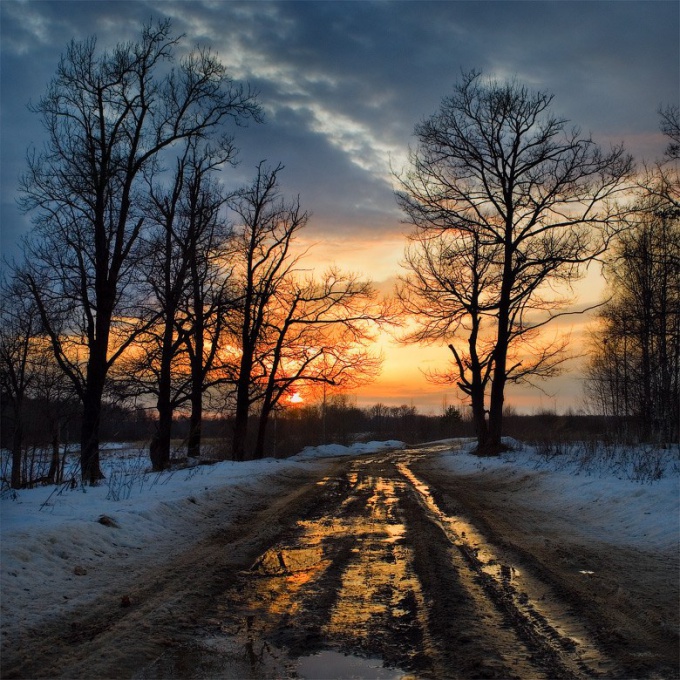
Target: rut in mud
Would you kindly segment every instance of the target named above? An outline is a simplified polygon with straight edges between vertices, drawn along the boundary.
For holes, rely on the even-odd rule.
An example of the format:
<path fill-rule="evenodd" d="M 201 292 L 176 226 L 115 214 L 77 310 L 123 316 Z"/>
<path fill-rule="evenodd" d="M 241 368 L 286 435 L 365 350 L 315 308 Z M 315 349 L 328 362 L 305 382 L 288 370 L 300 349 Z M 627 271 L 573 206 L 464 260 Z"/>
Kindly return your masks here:
<path fill-rule="evenodd" d="M 413 474 L 408 463 L 425 450 L 392 453 L 356 460 L 346 472 L 319 482 L 319 495 L 295 525 L 255 561 L 251 569 L 240 574 L 238 581 L 217 599 L 212 631 L 194 644 L 170 651 L 149 667 L 138 677 L 334 677 L 333 665 L 345 658 L 359 657 L 379 660 L 362 677 L 485 678 L 574 678 L 618 675 L 612 663 L 600 653 L 581 624 L 552 594 L 549 587 L 521 571 L 487 543 L 471 525 L 442 513 L 427 486 Z M 326 668 L 307 664 L 317 652 Z"/>

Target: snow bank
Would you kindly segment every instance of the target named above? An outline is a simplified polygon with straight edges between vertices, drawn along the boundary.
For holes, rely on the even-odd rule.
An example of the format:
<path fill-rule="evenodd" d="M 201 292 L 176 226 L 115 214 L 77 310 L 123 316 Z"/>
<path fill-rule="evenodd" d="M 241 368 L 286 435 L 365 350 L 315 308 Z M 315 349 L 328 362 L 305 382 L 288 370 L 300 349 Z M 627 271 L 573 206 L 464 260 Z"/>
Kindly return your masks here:
<path fill-rule="evenodd" d="M 286 460 L 267 459 L 242 463 L 224 462 L 159 473 L 149 473 L 146 453 L 130 445 L 107 445 L 102 451 L 102 467 L 107 479 L 99 487 L 43 487 L 6 493 L 0 501 L 1 606 L 3 626 L 35 625 L 42 618 L 85 603 L 89 597 L 118 589 L 125 583 L 126 572 L 143 561 L 147 565 L 168 560 L 200 538 L 248 513 L 252 507 L 276 496 L 281 487 L 275 482 L 282 477 L 301 475 L 322 458 L 381 450 L 404 445 L 396 442 L 374 442 L 350 447 L 328 446 L 305 450 L 302 454 Z"/>
<path fill-rule="evenodd" d="M 592 539 L 606 543 L 631 546 L 642 550 L 677 552 L 680 541 L 680 476 L 677 463 L 667 463 L 665 477 L 651 482 L 632 481 L 620 465 L 616 474 L 604 463 L 587 467 L 575 457 L 545 459 L 534 448 L 515 443 L 517 450 L 510 451 L 498 457 L 480 458 L 467 452 L 475 445 L 468 444 L 461 450 L 448 452 L 442 455 L 441 462 L 446 469 L 459 476 L 486 474 L 500 481 L 517 482 L 518 493 L 512 501 L 548 516 L 557 518 L 565 525 Z M 671 457 L 673 453 L 657 452 Z"/>
<path fill-rule="evenodd" d="M 355 443 L 349 446 L 345 446 L 337 444 L 324 445 L 315 447 L 307 447 L 300 453 L 294 457 L 299 460 L 308 460 L 322 457 L 335 456 L 356 455 L 374 453 L 391 449 L 403 449 L 407 446 L 403 442 L 395 440 L 390 440 L 386 441 L 373 441 L 365 443 Z"/>

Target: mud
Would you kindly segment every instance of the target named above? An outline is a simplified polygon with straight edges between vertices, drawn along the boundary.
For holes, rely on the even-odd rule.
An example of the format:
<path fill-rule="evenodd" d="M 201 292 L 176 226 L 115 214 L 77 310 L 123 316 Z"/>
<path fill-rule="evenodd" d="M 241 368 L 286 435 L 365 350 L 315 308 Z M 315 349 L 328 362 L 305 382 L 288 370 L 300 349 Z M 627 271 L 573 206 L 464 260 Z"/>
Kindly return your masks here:
<path fill-rule="evenodd" d="M 581 630 L 585 629 L 599 650 L 616 664 L 607 668 L 606 677 L 635 678 L 680 678 L 680 581 L 677 551 L 666 554 L 642 551 L 593 540 L 559 516 L 539 515 L 521 503 L 523 479 L 500 481 L 482 472 L 462 478 L 441 473 L 434 459 L 420 458 L 412 467 L 416 475 L 430 484 L 438 504 L 448 515 L 466 518 L 491 542 L 498 553 L 510 556 L 517 568 L 541 587 L 548 589 L 552 598 L 573 613 Z M 577 639 L 582 634 L 570 624 L 567 616 L 565 631 Z"/>
<path fill-rule="evenodd" d="M 569 550 L 568 538 L 556 532 L 553 543 L 535 540 L 534 523 L 509 510 L 508 497 L 482 477 L 464 482 L 440 473 L 434 463 L 435 446 L 340 461 L 323 480 L 305 480 L 271 508 L 264 509 L 246 523 L 198 547 L 155 581 L 150 573 L 140 580 L 131 609 L 113 614 L 97 607 L 74 623 L 64 621 L 34 632 L 33 650 L 57 652 L 41 662 L 38 656 L 3 664 L 3 677 L 267 678 L 612 678 L 677 676 L 677 640 L 667 629 L 652 625 L 651 613 L 667 591 L 657 590 L 645 619 L 638 621 L 637 612 L 603 597 L 597 576 L 559 567 L 556 550 Z M 587 557 L 577 565 L 584 572 L 599 570 L 597 546 L 578 546 Z M 669 573 L 636 576 L 646 585 L 636 597 L 649 596 Z M 632 582 L 620 579 L 619 594 L 625 587 L 628 605 L 634 600 Z"/>

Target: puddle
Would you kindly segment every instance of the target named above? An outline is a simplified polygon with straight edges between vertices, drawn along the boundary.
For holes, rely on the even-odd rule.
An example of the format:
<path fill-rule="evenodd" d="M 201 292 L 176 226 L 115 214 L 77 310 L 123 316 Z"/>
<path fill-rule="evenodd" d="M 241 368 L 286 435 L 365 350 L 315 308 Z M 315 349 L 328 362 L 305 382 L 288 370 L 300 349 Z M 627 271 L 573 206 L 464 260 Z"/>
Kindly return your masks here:
<path fill-rule="evenodd" d="M 312 656 L 302 657 L 298 660 L 297 673 L 300 678 L 311 680 L 352 680 L 356 679 L 369 680 L 401 680 L 409 677 L 399 670 L 384 667 L 381 659 L 366 658 L 329 651 L 323 651 Z"/>

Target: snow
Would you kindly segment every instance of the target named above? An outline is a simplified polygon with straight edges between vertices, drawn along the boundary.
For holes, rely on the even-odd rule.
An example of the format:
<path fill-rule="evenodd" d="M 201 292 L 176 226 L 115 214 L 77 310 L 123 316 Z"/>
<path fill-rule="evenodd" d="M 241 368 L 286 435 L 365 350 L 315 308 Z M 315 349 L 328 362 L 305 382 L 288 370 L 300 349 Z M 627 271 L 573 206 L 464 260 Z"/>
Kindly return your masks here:
<path fill-rule="evenodd" d="M 102 468 L 107 480 L 99 487 L 44 487 L 7 493 L 0 501 L 0 530 L 1 564 L 0 582 L 2 627 L 24 628 L 83 604 L 105 592 L 120 592 L 126 585 L 126 573 L 143 565 L 168 560 L 200 539 L 223 526 L 236 523 L 253 509 L 280 493 L 279 478 L 300 476 L 331 457 L 355 455 L 405 447 L 401 441 L 358 443 L 351 446 L 330 445 L 306 449 L 297 456 L 285 460 L 269 459 L 241 463 L 223 462 L 160 473 L 149 473 L 146 452 L 128 444 L 107 444 L 102 450 Z M 117 526 L 106 526 L 98 521 L 102 516 L 112 519 Z"/>
<path fill-rule="evenodd" d="M 610 455 L 590 456 L 582 447 L 564 451 L 562 455 L 547 459 L 534 447 L 506 440 L 514 448 L 496 458 L 481 458 L 469 453 L 475 444 L 467 444 L 462 450 L 443 453 L 441 460 L 446 469 L 458 476 L 485 474 L 498 481 L 521 481 L 521 490 L 514 501 L 531 510 L 560 519 L 563 524 L 586 538 L 616 545 L 632 547 L 647 551 L 677 553 L 680 543 L 680 469 L 678 465 L 678 450 L 655 450 L 638 447 L 629 451 L 619 450 Z M 650 481 L 640 461 L 649 457 L 656 461 L 649 469 L 662 471 L 663 477 Z"/>
<path fill-rule="evenodd" d="M 364 443 L 356 443 L 348 447 L 337 444 L 323 445 L 315 447 L 306 447 L 301 453 L 297 455 L 297 459 L 307 460 L 331 456 L 356 455 L 362 454 L 375 453 L 391 449 L 403 449 L 406 445 L 402 442 L 394 440 L 388 440 L 379 442 L 375 441 Z"/>
<path fill-rule="evenodd" d="M 98 487 L 44 487 L 5 494 L 0 501 L 1 570 L 0 574 L 2 629 L 20 630 L 67 611 L 105 593 L 121 592 L 134 569 L 167 561 L 220 527 L 231 524 L 281 494 L 282 481 L 323 474 L 329 458 L 405 448 L 402 442 L 390 441 L 341 446 L 329 445 L 307 449 L 287 460 L 268 459 L 244 463 L 221 462 L 162 473 L 147 473 L 145 456 L 129 446 L 112 446 L 102 457 L 107 481 Z M 437 454 L 443 467 L 458 475 L 491 474 L 503 479 L 522 482 L 521 503 L 540 512 L 560 516 L 575 529 L 597 540 L 649 550 L 677 551 L 680 534 L 680 476 L 676 452 L 667 452 L 662 477 L 650 482 L 633 481 L 636 458 L 629 455 L 627 465 L 587 465 L 577 455 L 548 458 L 531 447 L 520 447 L 497 458 L 479 458 L 469 453 L 470 445 L 451 444 L 451 449 Z M 107 526 L 97 521 L 104 515 L 118 526 Z"/>

